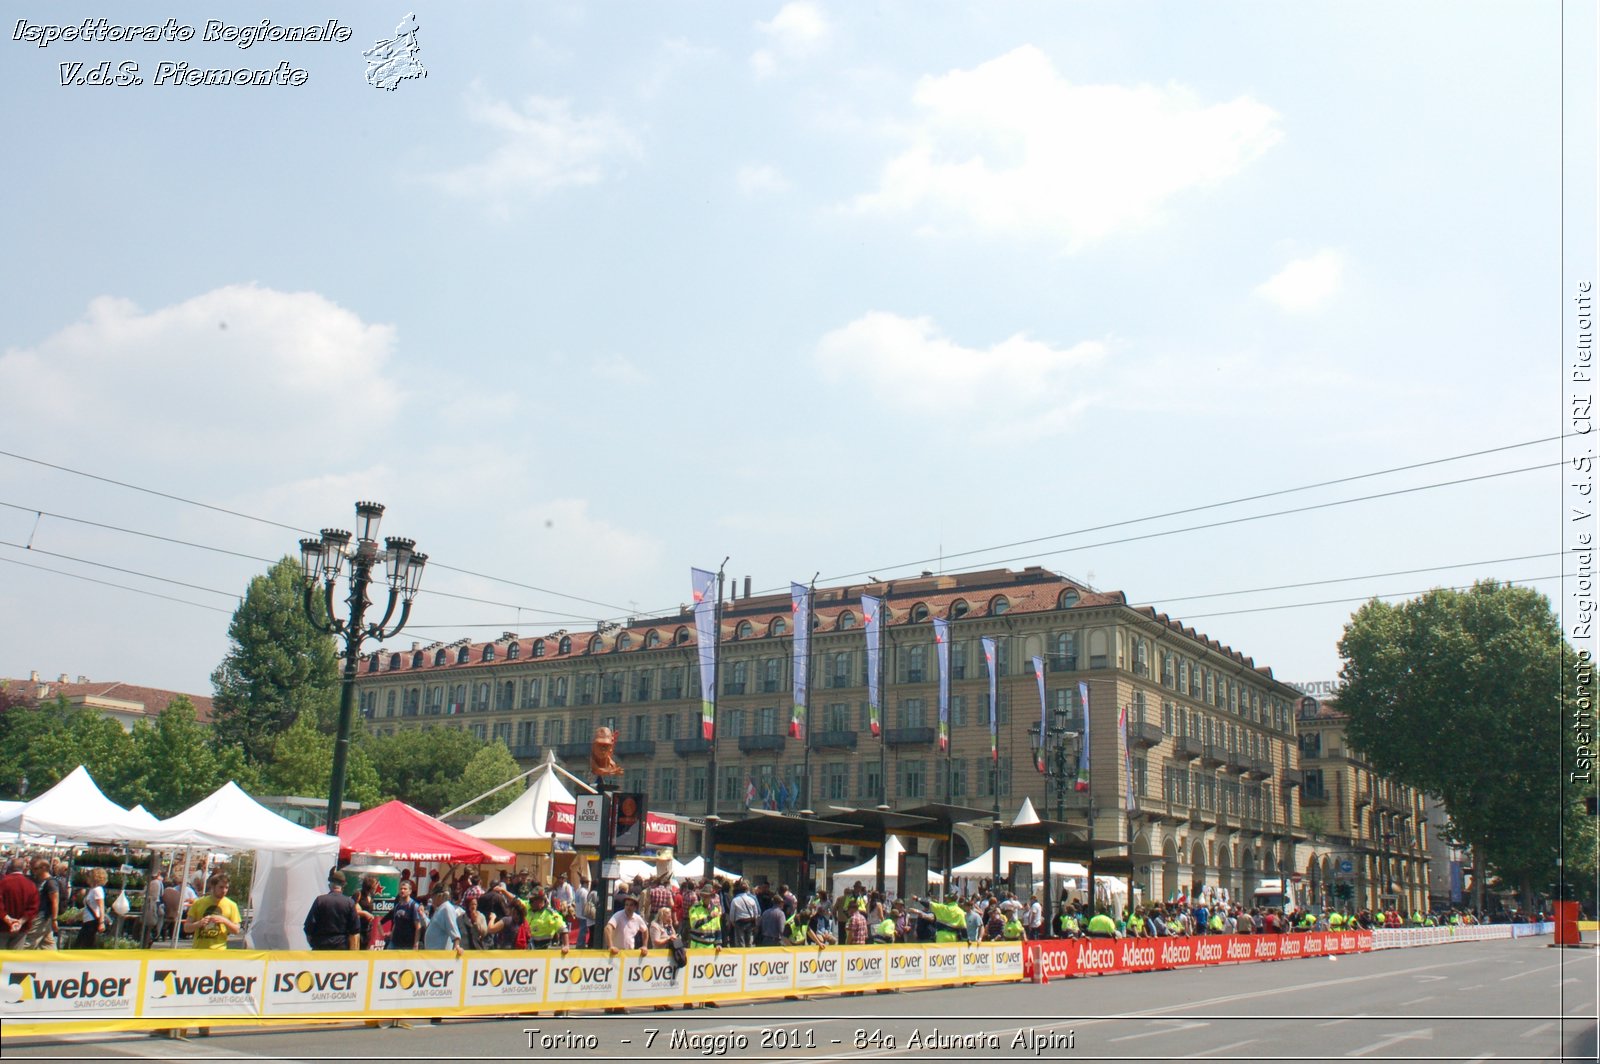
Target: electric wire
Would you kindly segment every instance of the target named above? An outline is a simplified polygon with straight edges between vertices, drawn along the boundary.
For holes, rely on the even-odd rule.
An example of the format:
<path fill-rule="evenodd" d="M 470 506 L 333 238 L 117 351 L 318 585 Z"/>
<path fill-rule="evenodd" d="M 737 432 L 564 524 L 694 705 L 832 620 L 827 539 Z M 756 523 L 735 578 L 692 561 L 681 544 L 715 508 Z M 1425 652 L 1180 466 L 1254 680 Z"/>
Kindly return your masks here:
<path fill-rule="evenodd" d="M 144 589 L 109 582 L 82 575 L 8 558 L 0 557 L 0 563 L 16 565 L 74 579 L 127 591 L 222 614 L 231 615 L 233 611 L 226 609 L 164 595 Z"/>
<path fill-rule="evenodd" d="M 1318 606 L 1370 601 L 1374 599 L 1402 598 L 1425 594 L 1438 588 L 1427 588 L 1413 591 L 1377 593 L 1357 597 L 1304 602 L 1189 615 L 1184 618 L 1184 623 L 1202 619 Z M 1503 579 L 1498 582 L 1510 585 L 1527 584 L 1566 577 L 1574 577 L 1576 573 L 1558 573 L 1541 576 Z M 1454 585 L 1443 590 L 1469 591 L 1474 585 Z"/>

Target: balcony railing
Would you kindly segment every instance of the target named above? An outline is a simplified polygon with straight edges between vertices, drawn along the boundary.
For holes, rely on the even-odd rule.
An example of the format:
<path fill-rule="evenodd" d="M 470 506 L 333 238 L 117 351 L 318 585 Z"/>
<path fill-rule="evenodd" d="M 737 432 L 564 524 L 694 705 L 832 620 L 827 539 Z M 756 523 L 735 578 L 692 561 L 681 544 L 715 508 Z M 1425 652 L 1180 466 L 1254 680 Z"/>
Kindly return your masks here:
<path fill-rule="evenodd" d="M 1188 760 L 1197 759 L 1202 755 L 1203 748 L 1201 741 L 1195 738 L 1184 736 L 1178 736 L 1175 741 L 1174 752 L 1176 757 Z"/>
<path fill-rule="evenodd" d="M 1273 770 L 1273 763 L 1269 760 L 1258 758 L 1245 758 L 1244 775 L 1256 779 L 1265 779 L 1271 777 Z"/>
<path fill-rule="evenodd" d="M 1244 755 L 1234 751 L 1227 751 L 1224 756 L 1224 765 L 1227 772 L 1241 776 L 1247 771 L 1249 759 Z"/>
<path fill-rule="evenodd" d="M 555 748 L 557 756 L 563 760 L 577 760 L 587 758 L 591 748 L 591 742 L 576 741 L 558 744 Z"/>
<path fill-rule="evenodd" d="M 785 745 L 785 736 L 779 734 L 741 735 L 738 741 L 738 746 L 741 752 L 750 753 L 769 751 L 781 752 Z"/>
<path fill-rule="evenodd" d="M 513 757 L 519 760 L 534 760 L 540 758 L 543 748 L 538 744 L 525 744 L 512 747 L 510 751 Z"/>
<path fill-rule="evenodd" d="M 855 749 L 857 745 L 857 733 L 853 730 L 833 730 L 813 732 L 810 739 L 811 749 Z"/>
<path fill-rule="evenodd" d="M 1135 747 L 1153 747 L 1159 745 L 1165 737 L 1161 729 L 1158 725 L 1138 721 L 1130 725 L 1129 732 L 1129 740 Z"/>
<path fill-rule="evenodd" d="M 709 753 L 712 747 L 712 742 L 699 736 L 676 739 L 672 742 L 675 754 L 682 756 L 691 756 Z"/>
<path fill-rule="evenodd" d="M 656 741 L 649 739 L 632 739 L 615 742 L 615 755 L 620 756 L 654 756 L 656 748 Z"/>
<path fill-rule="evenodd" d="M 1200 758 L 1202 766 L 1210 768 L 1219 767 L 1224 763 L 1226 755 L 1222 748 L 1214 744 L 1204 744 L 1202 748 Z"/>
<path fill-rule="evenodd" d="M 888 746 L 901 746 L 924 745 L 932 743 L 937 735 L 937 729 L 930 726 L 890 728 L 884 731 L 884 740 Z"/>
<path fill-rule="evenodd" d="M 1305 782 L 1304 770 L 1286 767 L 1283 771 L 1282 780 L 1283 787 L 1303 787 Z"/>

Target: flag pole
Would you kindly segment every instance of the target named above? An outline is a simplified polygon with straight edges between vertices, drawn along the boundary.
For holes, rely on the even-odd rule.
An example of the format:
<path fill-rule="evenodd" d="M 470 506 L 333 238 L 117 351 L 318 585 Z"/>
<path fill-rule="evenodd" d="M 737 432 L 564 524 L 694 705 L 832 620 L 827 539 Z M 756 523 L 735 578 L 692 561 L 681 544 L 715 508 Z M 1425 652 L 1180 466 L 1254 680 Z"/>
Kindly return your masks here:
<path fill-rule="evenodd" d="M 711 691 L 712 719 L 708 768 L 706 825 L 703 834 L 703 844 L 706 878 L 710 878 L 715 868 L 717 813 L 717 771 L 716 748 L 719 731 L 717 710 L 720 699 L 720 644 L 725 566 L 729 558 L 725 557 L 717 572 L 717 597 L 714 609 L 712 679 Z"/>
<path fill-rule="evenodd" d="M 815 595 L 815 583 L 820 570 L 812 578 L 807 593 L 806 630 L 806 695 L 803 710 L 802 752 L 803 756 L 802 778 L 800 800 L 800 813 L 809 814 L 814 810 L 811 785 L 811 735 L 813 728 L 811 717 L 812 686 L 816 675 L 813 666 L 815 645 L 812 620 L 816 606 Z M 798 628 L 794 638 L 799 638 Z"/>

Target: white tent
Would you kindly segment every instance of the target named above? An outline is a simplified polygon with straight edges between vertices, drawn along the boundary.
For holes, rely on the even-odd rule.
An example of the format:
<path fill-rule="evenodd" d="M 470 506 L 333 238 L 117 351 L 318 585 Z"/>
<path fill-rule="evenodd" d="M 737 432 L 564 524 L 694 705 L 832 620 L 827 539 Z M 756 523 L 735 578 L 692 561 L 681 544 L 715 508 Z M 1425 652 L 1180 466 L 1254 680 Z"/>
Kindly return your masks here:
<path fill-rule="evenodd" d="M 205 799 L 142 834 L 146 840 L 159 844 L 229 850 L 255 850 L 257 855 L 250 899 L 254 911 L 246 941 L 255 949 L 307 949 L 302 923 L 313 899 L 324 890 L 329 870 L 338 862 L 339 839 L 301 827 L 258 804 L 231 781 Z"/>
<path fill-rule="evenodd" d="M 897 893 L 899 857 L 907 851 L 898 836 L 890 835 L 884 849 L 885 889 L 891 893 Z M 876 882 L 878 858 L 875 854 L 865 862 L 853 868 L 840 870 L 832 873 L 833 884 L 851 885 L 858 879 L 870 886 Z M 930 869 L 928 875 L 930 884 L 943 884 L 943 878 L 941 874 Z"/>
<path fill-rule="evenodd" d="M 1025 797 L 1022 805 L 1012 822 L 1013 826 L 1022 826 L 1040 823 L 1040 818 L 1029 797 Z"/>
<path fill-rule="evenodd" d="M 1000 871 L 1003 878 L 1012 863 L 1030 863 L 1036 880 L 1043 875 L 1043 851 L 1039 849 L 1011 846 L 1001 846 Z M 987 877 L 993 875 L 993 851 L 991 847 L 968 862 L 952 870 L 952 875 L 957 878 Z M 1051 873 L 1056 876 L 1081 877 L 1088 875 L 1087 867 L 1078 863 L 1061 860 L 1051 860 Z"/>
<path fill-rule="evenodd" d="M 81 764 L 53 787 L 13 812 L 0 822 L 0 832 L 45 836 L 88 841 L 143 841 L 145 830 L 153 820 L 146 822 L 105 797 Z"/>
<path fill-rule="evenodd" d="M 674 858 L 673 863 L 673 874 L 675 879 L 691 878 L 697 881 L 704 879 L 705 860 L 702 854 L 685 863 L 680 863 Z M 714 868 L 714 877 L 720 877 L 731 882 L 740 879 L 739 874 L 720 868 Z"/>
<path fill-rule="evenodd" d="M 551 802 L 575 805 L 575 797 L 558 777 L 552 760 L 548 760 L 533 772 L 526 789 L 510 804 L 485 820 L 464 829 L 467 834 L 493 842 L 508 849 L 528 851 L 521 844 L 532 842 L 542 843 L 535 850 L 549 851 L 552 834 L 545 829 Z"/>

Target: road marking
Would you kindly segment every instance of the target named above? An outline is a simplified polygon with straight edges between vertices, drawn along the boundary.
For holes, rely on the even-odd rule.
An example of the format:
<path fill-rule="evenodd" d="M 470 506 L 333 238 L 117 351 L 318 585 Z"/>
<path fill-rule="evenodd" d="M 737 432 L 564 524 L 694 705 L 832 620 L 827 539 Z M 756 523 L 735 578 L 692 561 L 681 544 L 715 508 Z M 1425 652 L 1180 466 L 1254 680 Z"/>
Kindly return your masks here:
<path fill-rule="evenodd" d="M 1457 991 L 1463 992 L 1484 988 L 1484 984 L 1474 984 L 1469 986 L 1459 987 Z"/>
<path fill-rule="evenodd" d="M 1258 1039 L 1249 1039 L 1202 1051 L 1189 1055 L 1193 1057 L 1205 1057 L 1210 1054 L 1223 1052 L 1236 1049 L 1253 1043 L 1259 1041 Z"/>
<path fill-rule="evenodd" d="M 1164 1013 L 1200 1008 L 1214 1005 L 1323 988 L 1390 977 L 1410 975 L 1420 972 L 1438 969 L 1465 966 L 1481 966 L 1481 960 L 1454 961 L 1389 972 L 1384 972 L 1317 981 L 1269 989 L 1226 995 L 1169 1006 L 1123 1014 L 1122 1018 L 1138 1018 L 1158 1016 Z"/>
<path fill-rule="evenodd" d="M 1351 1018 L 1346 1018 L 1342 1019 L 1338 1019 L 1317 1024 L 1318 1027 L 1329 1027 L 1349 1022 L 1351 1022 Z"/>
<path fill-rule="evenodd" d="M 1533 1028 L 1523 1033 L 1520 1037 L 1527 1039 L 1533 1038 L 1556 1025 L 1554 1021 L 1550 1021 Z"/>
<path fill-rule="evenodd" d="M 1562 964 L 1557 963 L 1537 968 L 1533 968 L 1507 976 L 1501 978 L 1499 981 L 1507 981 L 1525 976 L 1526 975 L 1549 971 L 1562 967 Z"/>
<path fill-rule="evenodd" d="M 1448 979 L 1448 977 L 1442 976 L 1418 976 L 1418 982 L 1429 981 L 1440 981 Z"/>
<path fill-rule="evenodd" d="M 1430 995 L 1408 1001 L 1401 1003 L 1399 1007 L 1404 1007 L 1435 999 L 1432 995 Z"/>
<path fill-rule="evenodd" d="M 1346 1056 L 1360 1056 L 1378 1050 L 1383 1049 L 1402 1041 L 1415 1039 L 1432 1040 L 1434 1030 L 1430 1027 L 1413 1031 L 1401 1032 L 1364 1047 L 1349 1052 Z"/>
<path fill-rule="evenodd" d="M 1184 1023 L 1180 1021 L 1163 1021 L 1167 1022 L 1177 1022 L 1176 1026 L 1131 1035 L 1108 1039 L 1107 1042 L 1118 1042 L 1138 1039 L 1153 1036 L 1170 1034 L 1210 1026 L 1207 1022 Z"/>

